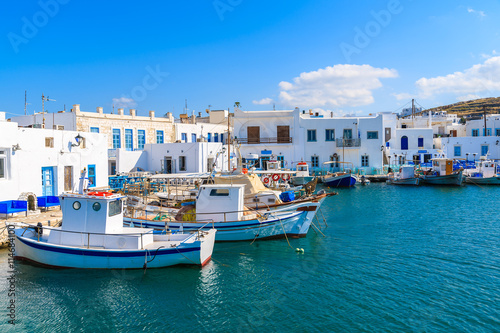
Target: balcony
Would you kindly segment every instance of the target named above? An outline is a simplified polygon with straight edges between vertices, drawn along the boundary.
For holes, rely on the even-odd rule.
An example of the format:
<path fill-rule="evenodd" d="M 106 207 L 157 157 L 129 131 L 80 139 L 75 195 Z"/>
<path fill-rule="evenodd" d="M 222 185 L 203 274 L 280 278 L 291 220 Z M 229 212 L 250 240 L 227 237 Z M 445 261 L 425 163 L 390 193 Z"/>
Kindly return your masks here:
<path fill-rule="evenodd" d="M 272 138 L 238 138 L 236 139 L 239 143 L 244 144 L 288 144 L 292 143 L 292 137 L 276 137 Z"/>
<path fill-rule="evenodd" d="M 347 148 L 354 147 L 360 147 L 361 145 L 361 140 L 360 138 L 350 139 L 340 138 L 336 138 L 336 147 L 343 147 Z"/>

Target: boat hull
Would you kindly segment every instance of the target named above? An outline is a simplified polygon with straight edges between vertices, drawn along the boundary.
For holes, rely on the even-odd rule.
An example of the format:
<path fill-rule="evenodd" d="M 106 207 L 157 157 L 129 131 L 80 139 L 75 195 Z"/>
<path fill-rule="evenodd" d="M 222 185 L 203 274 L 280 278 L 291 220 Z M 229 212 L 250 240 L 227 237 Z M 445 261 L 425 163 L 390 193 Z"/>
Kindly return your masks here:
<path fill-rule="evenodd" d="M 463 176 L 461 171 L 455 174 L 439 176 L 429 175 L 425 175 L 421 176 L 421 181 L 423 184 L 436 185 L 453 185 L 458 186 L 462 185 L 463 180 Z"/>
<path fill-rule="evenodd" d="M 467 177 L 465 178 L 465 182 L 469 184 L 489 185 L 500 185 L 500 176 L 494 176 L 492 177 L 484 177 L 486 178 L 480 177 Z"/>
<path fill-rule="evenodd" d="M 409 185 L 418 186 L 420 182 L 420 178 L 416 178 L 398 179 L 393 179 L 389 178 L 386 182 L 391 185 Z"/>
<path fill-rule="evenodd" d="M 304 185 L 311 181 L 316 177 L 312 176 L 298 176 L 300 177 L 294 176 L 296 177 L 292 177 L 290 181 L 294 186 L 297 186 Z"/>
<path fill-rule="evenodd" d="M 216 222 L 206 226 L 206 221 L 202 222 L 160 221 L 153 221 L 140 218 L 125 218 L 124 223 L 128 226 L 157 229 L 164 232 L 166 227 L 173 232 L 195 230 L 204 226 L 217 229 L 217 234 L 215 239 L 217 242 L 238 241 L 247 241 L 271 239 L 276 239 L 288 237 L 297 238 L 305 237 L 315 216 L 326 196 L 316 201 L 310 202 L 306 202 L 287 206 L 273 210 L 260 212 L 265 218 L 238 221 Z"/>
<path fill-rule="evenodd" d="M 198 240 L 188 243 L 183 243 L 176 247 L 162 247 L 160 242 L 156 245 L 146 247 L 145 249 L 131 250 L 92 248 L 51 244 L 42 238 L 39 242 L 34 231 L 24 232 L 24 229 L 16 229 L 15 246 L 15 258 L 53 267 L 100 269 L 139 269 L 144 267 L 146 260 L 148 268 L 156 268 L 184 264 L 204 265 L 210 261 L 215 239 L 215 230 L 208 231 L 204 236 L 202 241 Z"/>
<path fill-rule="evenodd" d="M 356 179 L 350 174 L 343 174 L 345 175 L 341 175 L 329 177 L 324 177 L 323 182 L 325 186 L 334 187 L 351 187 L 355 185 L 356 183 Z"/>

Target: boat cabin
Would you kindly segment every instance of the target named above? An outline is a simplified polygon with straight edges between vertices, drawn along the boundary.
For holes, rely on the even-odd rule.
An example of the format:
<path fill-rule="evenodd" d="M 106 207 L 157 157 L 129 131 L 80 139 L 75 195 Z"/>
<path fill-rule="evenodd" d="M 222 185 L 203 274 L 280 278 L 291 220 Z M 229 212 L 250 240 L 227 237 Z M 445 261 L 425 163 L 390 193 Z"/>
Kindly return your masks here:
<path fill-rule="evenodd" d="M 63 222 L 60 229 L 52 229 L 49 235 L 48 243 L 73 246 L 84 246 L 114 248 L 129 248 L 136 249 L 141 247 L 140 241 L 146 244 L 153 241 L 152 234 L 148 235 L 143 235 L 142 240 L 136 234 L 144 232 L 140 229 L 128 228 L 124 228 L 123 223 L 123 213 L 125 197 L 123 195 L 104 192 L 89 192 L 85 194 L 67 193 L 60 196 L 61 207 L 63 215 Z M 127 233 L 135 233 L 135 236 L 127 235 Z"/>
<path fill-rule="evenodd" d="M 301 177 L 309 176 L 309 172 L 308 165 L 306 162 L 299 162 L 296 169 L 297 171 L 296 176 Z"/>
<path fill-rule="evenodd" d="M 497 173 L 497 162 L 491 161 L 492 160 L 487 160 L 482 158 L 480 162 L 477 162 L 476 166 L 476 170 L 479 170 L 477 171 L 483 175 L 481 176 L 485 178 L 494 177 Z"/>
<path fill-rule="evenodd" d="M 244 194 L 245 184 L 214 184 L 212 185 L 202 185 L 200 188 L 196 203 L 196 217 L 197 221 L 204 221 L 209 222 L 214 221 L 218 222 L 223 221 L 237 221 L 242 219 L 244 207 Z"/>
<path fill-rule="evenodd" d="M 408 179 L 415 178 L 414 170 L 414 166 L 410 166 L 406 165 L 405 166 L 401 166 L 400 177 L 402 179 Z"/>
<path fill-rule="evenodd" d="M 432 160 L 432 168 L 441 176 L 447 175 L 451 175 L 453 172 L 453 161 L 452 159 L 440 158 L 436 158 Z"/>

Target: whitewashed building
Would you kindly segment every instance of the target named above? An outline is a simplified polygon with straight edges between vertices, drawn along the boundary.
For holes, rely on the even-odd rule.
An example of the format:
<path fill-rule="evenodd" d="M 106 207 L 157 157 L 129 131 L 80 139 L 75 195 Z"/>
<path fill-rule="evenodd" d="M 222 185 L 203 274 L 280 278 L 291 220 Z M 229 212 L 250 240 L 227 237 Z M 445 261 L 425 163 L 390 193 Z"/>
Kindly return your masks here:
<path fill-rule="evenodd" d="M 5 121 L 4 113 L 0 113 L 0 142 L 0 200 L 10 200 L 17 199 L 24 193 L 32 193 L 37 196 L 46 195 L 58 195 L 66 191 L 74 191 L 78 185 L 81 170 L 86 169 L 90 188 L 107 187 L 108 181 L 106 135 L 94 133 L 81 133 L 74 131 L 66 131 L 49 129 L 27 128 L 20 128 L 16 122 Z"/>
<path fill-rule="evenodd" d="M 390 113 L 380 113 L 376 115 L 353 117 L 334 117 L 332 112 L 316 112 L 297 109 L 292 110 L 278 111 L 243 111 L 235 108 L 234 127 L 234 136 L 241 145 L 241 151 L 244 158 L 258 163 L 257 166 L 265 167 L 265 162 L 272 155 L 283 161 L 282 167 L 295 168 L 297 161 L 310 161 L 313 170 L 323 169 L 323 163 L 328 161 L 351 162 L 353 167 L 359 169 L 368 174 L 374 173 L 384 165 L 384 146 L 391 138 L 397 123 L 397 115 Z M 331 163 L 329 167 L 340 167 L 342 163 L 336 165 Z"/>
<path fill-rule="evenodd" d="M 228 170 L 228 155 L 227 146 L 223 146 L 222 143 L 201 141 L 193 143 L 176 143 L 154 144 L 147 144 L 143 151 L 128 151 L 121 149 L 116 150 L 117 173 L 124 173 L 134 171 L 148 171 L 154 173 L 164 173 L 168 174 L 177 173 L 198 173 L 211 172 L 215 166 L 217 171 L 224 171 Z M 236 167 L 237 163 L 234 152 L 231 161 L 231 169 Z"/>

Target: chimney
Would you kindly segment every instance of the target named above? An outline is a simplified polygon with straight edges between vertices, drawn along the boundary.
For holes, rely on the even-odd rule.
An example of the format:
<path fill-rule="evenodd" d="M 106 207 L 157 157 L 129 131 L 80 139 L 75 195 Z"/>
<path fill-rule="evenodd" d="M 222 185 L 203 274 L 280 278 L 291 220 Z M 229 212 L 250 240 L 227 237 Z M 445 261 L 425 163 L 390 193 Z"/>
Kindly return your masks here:
<path fill-rule="evenodd" d="M 174 118 L 171 112 L 167 112 L 166 117 L 172 122 L 174 122 Z"/>
<path fill-rule="evenodd" d="M 149 114 L 150 118 L 154 118 L 155 116 L 155 111 L 151 110 L 150 109 Z"/>
<path fill-rule="evenodd" d="M 136 109 L 129 109 L 130 115 L 130 116 L 134 116 L 132 117 L 136 116 Z"/>
<path fill-rule="evenodd" d="M 118 115 L 124 115 L 124 108 L 118 108 Z"/>
<path fill-rule="evenodd" d="M 102 114 L 103 114 L 103 107 L 97 107 L 96 109 L 97 113 Z"/>
<path fill-rule="evenodd" d="M 73 112 L 78 113 L 80 112 L 80 104 L 74 104 L 73 107 Z"/>
<path fill-rule="evenodd" d="M 199 112 L 198 115 L 198 117 L 201 117 L 202 116 L 202 112 Z"/>

